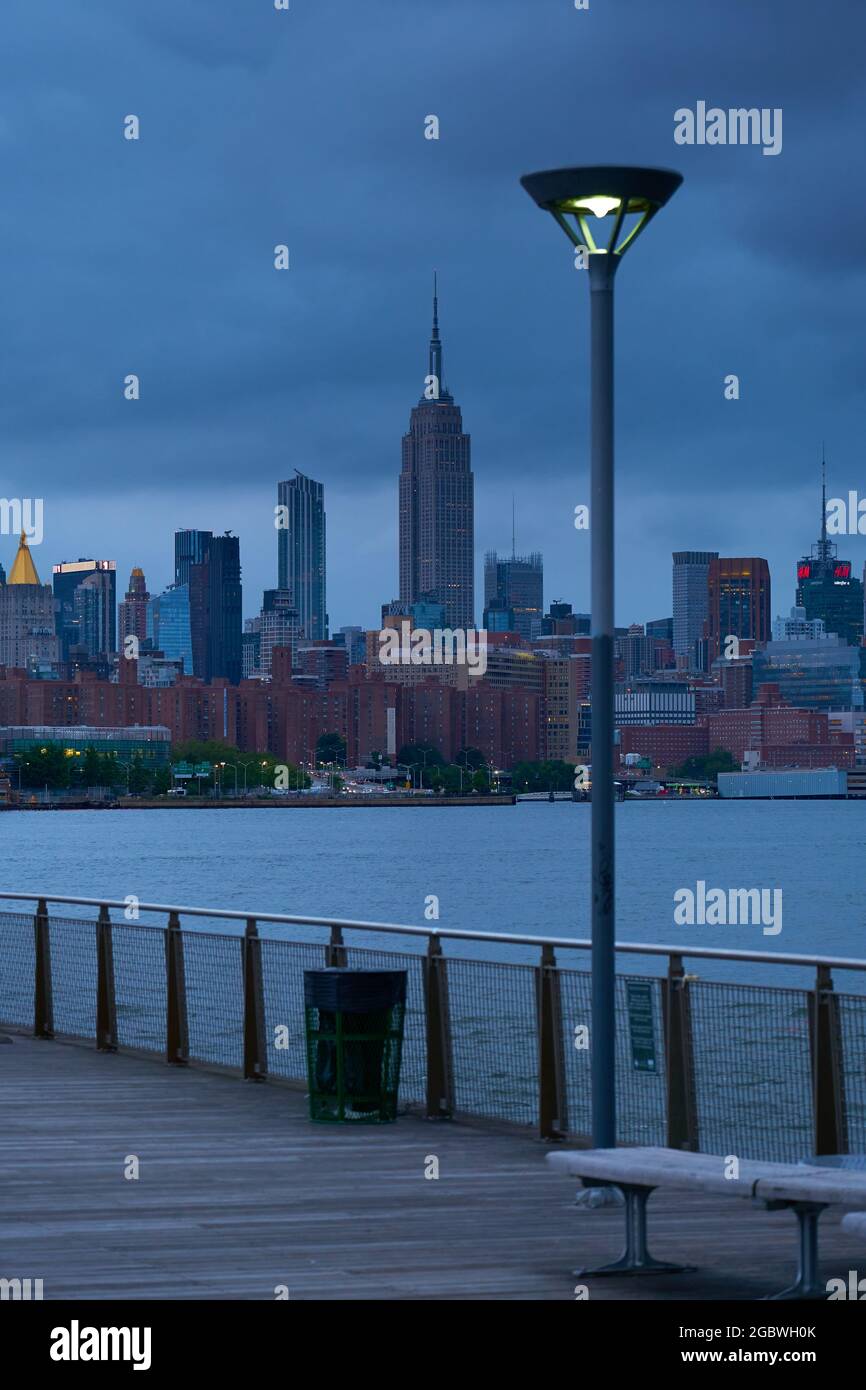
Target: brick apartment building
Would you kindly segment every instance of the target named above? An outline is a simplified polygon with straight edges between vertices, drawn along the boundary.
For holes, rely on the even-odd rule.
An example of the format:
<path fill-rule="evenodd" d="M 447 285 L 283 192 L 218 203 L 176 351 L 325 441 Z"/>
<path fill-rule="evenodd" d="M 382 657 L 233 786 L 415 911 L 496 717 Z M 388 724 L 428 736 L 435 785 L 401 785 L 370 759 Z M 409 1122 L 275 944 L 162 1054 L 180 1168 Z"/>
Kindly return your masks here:
<path fill-rule="evenodd" d="M 271 681 L 246 680 L 234 685 L 219 679 L 207 685 L 195 677 L 181 676 L 173 686 L 147 687 L 137 684 L 137 661 L 121 659 L 118 682 L 104 681 L 91 672 L 78 672 L 72 680 L 36 680 L 19 668 L 0 667 L 0 725 L 120 727 L 162 725 L 170 730 L 172 743 L 190 739 L 224 741 L 244 751 L 269 753 L 295 763 L 313 761 L 318 738 L 324 733 L 338 733 L 346 739 L 348 765 L 362 765 L 373 752 L 388 753 L 388 709 L 394 709 L 396 749 L 406 744 L 429 743 L 449 762 L 465 747 L 478 748 L 491 765 L 506 769 L 521 760 L 538 760 L 543 754 L 540 739 L 543 693 L 513 685 L 494 686 L 485 678 L 474 679 L 465 692 L 431 678 L 409 686 L 385 680 L 384 674 L 369 675 L 363 666 L 350 667 L 344 679 L 332 680 L 326 688 L 295 682 L 289 648 L 274 647 Z"/>

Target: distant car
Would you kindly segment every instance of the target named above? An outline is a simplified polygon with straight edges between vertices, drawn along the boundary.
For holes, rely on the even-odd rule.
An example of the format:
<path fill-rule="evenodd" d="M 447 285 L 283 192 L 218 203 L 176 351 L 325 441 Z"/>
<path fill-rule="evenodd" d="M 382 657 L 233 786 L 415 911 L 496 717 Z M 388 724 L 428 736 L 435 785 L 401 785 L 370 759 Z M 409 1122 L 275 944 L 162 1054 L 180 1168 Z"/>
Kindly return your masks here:
<path fill-rule="evenodd" d="M 187 794 L 185 787 L 173 787 L 168 789 L 166 794 L 169 796 L 181 797 L 185 797 Z"/>

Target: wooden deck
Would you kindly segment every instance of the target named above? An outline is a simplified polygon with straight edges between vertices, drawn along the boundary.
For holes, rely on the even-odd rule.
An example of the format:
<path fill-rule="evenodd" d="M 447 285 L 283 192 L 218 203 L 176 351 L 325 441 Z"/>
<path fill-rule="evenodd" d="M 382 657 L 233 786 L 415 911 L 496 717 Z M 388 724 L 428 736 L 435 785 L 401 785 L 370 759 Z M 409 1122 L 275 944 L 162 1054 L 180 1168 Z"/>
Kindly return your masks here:
<path fill-rule="evenodd" d="M 622 1247 L 622 1209 L 575 1210 L 574 1183 L 546 1170 L 544 1145 L 527 1138 L 473 1126 L 403 1117 L 393 1127 L 329 1128 L 308 1124 L 303 1094 L 279 1085 L 253 1084 L 194 1068 L 170 1068 L 156 1061 L 8 1034 L 12 1043 L 0 1045 L 0 1278 L 43 1278 L 45 1299 L 267 1299 L 283 1284 L 292 1299 L 574 1299 L 574 1266 L 616 1258 Z M 587 1280 L 591 1299 L 696 1299 L 755 1298 L 785 1287 L 794 1276 L 796 1224 L 790 1213 L 763 1213 L 741 1200 L 656 1194 L 649 1203 L 651 1248 L 658 1258 L 690 1260 L 701 1265 L 697 1275 Z M 864 1266 L 863 1244 L 840 1230 L 840 1211 L 832 1209 L 821 1218 L 823 1269 L 828 1278 Z M 424 1179 L 426 1156 L 439 1156 L 439 1180 Z M 128 1154 L 140 1159 L 140 1179 L 123 1178 Z"/>

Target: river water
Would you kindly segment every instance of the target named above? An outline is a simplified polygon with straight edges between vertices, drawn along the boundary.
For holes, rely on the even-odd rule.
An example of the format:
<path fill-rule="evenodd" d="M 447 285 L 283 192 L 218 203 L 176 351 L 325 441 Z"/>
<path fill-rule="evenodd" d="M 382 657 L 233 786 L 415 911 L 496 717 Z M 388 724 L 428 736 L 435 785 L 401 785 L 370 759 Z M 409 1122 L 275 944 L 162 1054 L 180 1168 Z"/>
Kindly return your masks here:
<path fill-rule="evenodd" d="M 27 812 L 0 814 L 0 889 L 123 899 L 131 893 L 143 901 L 434 926 L 424 911 L 429 897 L 438 898 L 438 927 L 560 936 L 589 936 L 589 806 L 564 802 L 495 807 L 379 807 Z M 617 940 L 866 958 L 866 802 L 725 802 L 625 803 L 617 807 Z M 702 882 L 710 888 L 781 889 L 781 932 L 766 931 L 764 925 L 679 925 L 674 921 L 675 893 Z M 705 977 L 808 986 L 812 978 L 806 970 L 738 963 L 700 964 Z M 866 993 L 866 975 L 844 972 L 844 988 Z M 647 958 L 622 957 L 620 969 L 647 969 Z M 448 942 L 448 952 L 479 954 L 478 948 Z M 535 950 L 511 948 L 513 959 L 536 959 Z M 292 928 L 291 935 L 309 938 L 322 933 Z"/>
<path fill-rule="evenodd" d="M 589 935 L 589 806 L 564 802 L 492 807 L 326 807 L 10 813 L 0 814 L 0 890 L 172 904 L 486 931 L 582 938 Z M 681 950 L 696 981 L 689 992 L 697 1121 L 704 1151 L 791 1160 L 812 1151 L 808 997 L 814 970 L 771 963 L 688 960 L 688 947 L 865 958 L 866 805 L 856 802 L 658 802 L 617 806 L 617 937 L 620 942 L 662 943 Z M 537 947 L 446 941 L 448 993 L 457 1110 L 530 1125 L 537 1123 L 536 977 Z M 618 957 L 618 972 L 643 979 L 617 982 L 617 1088 L 620 1134 L 624 1142 L 665 1143 L 663 957 L 625 954 Z M 223 937 L 185 937 L 184 953 L 191 1057 L 239 1068 L 242 1059 L 243 997 L 239 951 Z M 286 938 L 262 947 L 268 1071 L 297 1079 L 305 1076 L 303 969 L 322 967 L 324 929 L 262 925 L 262 934 Z M 165 958 L 161 933 L 113 932 L 119 1041 L 163 1052 L 165 1045 Z M 350 966 L 410 967 L 401 1097 L 410 1104 L 424 1101 L 426 1049 L 421 963 L 383 952 L 423 949 L 423 938 L 347 933 Z M 558 950 L 567 1122 L 573 1133 L 589 1132 L 589 1054 L 574 1040 L 591 1016 L 587 953 Z M 96 963 L 93 934 L 52 919 L 51 951 L 56 1028 L 93 1037 Z M 866 1144 L 866 972 L 837 969 L 849 1141 L 854 1150 Z M 756 889 L 776 892 L 771 920 L 734 925 L 682 924 L 675 920 L 676 894 Z M 33 1009 L 33 932 L 27 919 L 8 917 L 0 964 L 0 993 L 8 1022 L 27 1024 Z M 182 917 L 183 926 L 237 933 L 243 924 Z M 288 1050 L 275 1048 L 276 1028 L 289 1029 Z M 52 905 L 51 918 L 84 914 Z M 435 898 L 439 919 L 424 916 Z"/>

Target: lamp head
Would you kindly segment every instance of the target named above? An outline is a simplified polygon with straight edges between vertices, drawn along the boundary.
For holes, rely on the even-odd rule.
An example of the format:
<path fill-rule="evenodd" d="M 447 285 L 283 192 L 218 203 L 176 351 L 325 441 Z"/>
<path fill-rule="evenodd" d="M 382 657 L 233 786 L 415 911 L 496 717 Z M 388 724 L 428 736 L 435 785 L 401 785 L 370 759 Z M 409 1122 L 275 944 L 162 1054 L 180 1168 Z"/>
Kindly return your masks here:
<path fill-rule="evenodd" d="M 609 254 L 620 257 L 661 207 L 667 202 L 682 182 L 682 175 L 671 170 L 622 166 L 588 166 L 538 172 L 521 177 L 521 184 L 540 207 L 550 212 L 576 246 L 585 246 L 591 254 Z M 612 218 L 612 229 L 606 246 L 597 246 L 587 221 L 589 213 L 599 222 Z M 638 221 L 623 235 L 625 218 L 636 214 Z"/>

